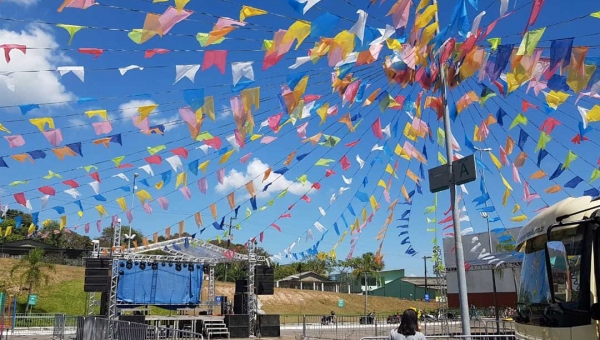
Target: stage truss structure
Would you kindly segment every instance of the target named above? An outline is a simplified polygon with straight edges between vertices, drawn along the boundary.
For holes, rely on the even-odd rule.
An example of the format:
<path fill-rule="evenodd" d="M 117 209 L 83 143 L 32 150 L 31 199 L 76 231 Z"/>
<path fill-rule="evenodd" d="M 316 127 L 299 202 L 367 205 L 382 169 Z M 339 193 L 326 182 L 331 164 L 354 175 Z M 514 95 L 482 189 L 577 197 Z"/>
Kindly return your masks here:
<path fill-rule="evenodd" d="M 95 246 L 91 257 L 108 257 L 112 259 L 111 268 L 110 288 L 108 296 L 108 320 L 115 320 L 117 316 L 117 290 L 120 260 L 129 260 L 143 262 L 184 262 L 208 266 L 209 280 L 208 295 L 208 302 L 201 304 L 209 307 L 208 313 L 212 315 L 215 304 L 215 266 L 220 263 L 243 262 L 248 262 L 248 311 L 250 319 L 250 330 L 252 335 L 257 314 L 254 275 L 254 271 L 257 264 L 262 263 L 269 265 L 269 261 L 267 257 L 255 254 L 256 244 L 253 240 L 249 241 L 247 246 L 248 254 L 240 254 L 192 237 L 184 237 L 146 245 L 132 249 L 128 249 L 121 246 L 121 222 L 114 223 L 113 246 L 109 249 L 103 249 Z M 168 255 L 160 255 L 146 254 L 149 252 L 159 250 Z M 89 301 L 96 301 L 94 296 L 90 292 Z M 114 333 L 110 328 L 108 333 L 111 338 Z M 92 313 L 94 309 L 89 307 L 88 313 Z"/>

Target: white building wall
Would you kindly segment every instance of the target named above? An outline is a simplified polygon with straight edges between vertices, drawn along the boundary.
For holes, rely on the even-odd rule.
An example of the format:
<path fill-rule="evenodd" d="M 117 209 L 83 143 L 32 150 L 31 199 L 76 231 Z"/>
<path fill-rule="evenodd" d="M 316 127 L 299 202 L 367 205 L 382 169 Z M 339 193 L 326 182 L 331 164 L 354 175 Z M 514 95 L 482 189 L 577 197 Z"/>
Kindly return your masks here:
<path fill-rule="evenodd" d="M 487 270 L 485 271 L 468 271 L 466 275 L 467 277 L 467 288 L 469 293 L 485 293 L 493 291 L 491 271 Z M 462 237 L 465 260 L 468 262 L 476 259 L 481 251 L 481 247 L 474 252 L 471 252 L 472 248 L 476 246 L 479 241 L 485 248 L 489 248 L 489 240 L 487 232 L 467 235 Z M 496 284 L 498 292 L 516 292 L 515 287 L 515 282 L 512 269 L 503 269 L 503 274 L 501 278 L 496 272 Z M 454 244 L 454 238 L 445 238 L 443 241 L 444 262 L 446 267 L 456 268 L 456 256 L 453 250 Z M 458 286 L 457 271 L 449 272 L 446 276 L 448 294 L 458 294 Z M 516 239 L 521 228 L 512 228 L 507 231 Z M 495 234 L 492 232 L 492 243 L 494 250 L 499 242 Z M 515 268 L 516 282 L 518 287 L 520 280 L 520 268 Z M 473 241 L 474 237 L 477 240 Z"/>

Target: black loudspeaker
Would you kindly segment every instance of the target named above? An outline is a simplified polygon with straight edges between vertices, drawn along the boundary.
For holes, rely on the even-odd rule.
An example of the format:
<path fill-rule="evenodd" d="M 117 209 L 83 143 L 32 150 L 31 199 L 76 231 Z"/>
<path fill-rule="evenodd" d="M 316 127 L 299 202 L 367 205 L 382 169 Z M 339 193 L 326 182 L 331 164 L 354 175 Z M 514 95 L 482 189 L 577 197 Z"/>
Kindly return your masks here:
<path fill-rule="evenodd" d="M 119 315 L 119 320 L 133 323 L 140 324 L 145 324 L 145 315 L 121 315 L 120 317 Z"/>
<path fill-rule="evenodd" d="M 256 283 L 255 294 L 260 295 L 274 295 L 274 268 L 267 266 L 255 266 L 255 281 Z"/>
<path fill-rule="evenodd" d="M 230 338 L 250 338 L 249 324 L 250 320 L 249 315 L 225 315 L 225 321 L 226 325 L 230 333 Z"/>
<path fill-rule="evenodd" d="M 258 315 L 258 325 L 261 338 L 262 337 L 280 337 L 280 315 Z"/>
<path fill-rule="evenodd" d="M 233 311 L 235 315 L 239 315 L 248 314 L 248 294 L 235 294 L 234 297 Z"/>
<path fill-rule="evenodd" d="M 85 265 L 84 292 L 96 292 L 105 293 L 109 292 L 110 288 L 110 278 L 111 264 L 111 260 L 106 259 L 94 258 L 88 258 Z"/>
<path fill-rule="evenodd" d="M 236 280 L 235 283 L 235 294 L 246 293 L 248 292 L 248 280 L 244 279 L 240 280 Z"/>
<path fill-rule="evenodd" d="M 230 314 L 228 313 L 227 312 L 227 307 L 228 301 L 227 296 L 220 296 L 220 303 L 221 311 L 221 315 Z"/>

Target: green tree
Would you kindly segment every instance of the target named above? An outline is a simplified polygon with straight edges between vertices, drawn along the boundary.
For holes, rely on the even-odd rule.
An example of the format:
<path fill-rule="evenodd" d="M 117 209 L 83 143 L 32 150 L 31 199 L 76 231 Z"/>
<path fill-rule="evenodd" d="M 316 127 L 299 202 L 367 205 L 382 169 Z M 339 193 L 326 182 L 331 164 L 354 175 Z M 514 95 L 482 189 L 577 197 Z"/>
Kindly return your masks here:
<path fill-rule="evenodd" d="M 297 274 L 296 266 L 292 264 L 282 265 L 276 262 L 271 264 L 274 268 L 274 277 L 276 281 L 284 278 L 289 276 Z"/>
<path fill-rule="evenodd" d="M 10 275 L 12 279 L 18 272 L 20 283 L 28 285 L 29 293 L 32 294 L 35 288 L 39 288 L 42 284 L 47 285 L 50 277 L 48 273 L 49 271 L 54 272 L 55 268 L 53 264 L 44 262 L 44 251 L 39 248 L 34 248 L 26 255 L 21 258 L 18 263 L 13 266 L 10 271 Z"/>
<path fill-rule="evenodd" d="M 112 247 L 113 244 L 114 228 L 111 226 L 103 229 L 101 235 L 98 239 L 101 247 Z M 142 240 L 144 236 L 142 232 L 134 228 L 131 228 L 131 234 L 136 236 L 132 240 L 132 245 L 135 240 L 138 245 L 142 245 Z M 130 226 L 121 226 L 121 244 L 127 244 L 126 235 L 129 235 L 130 231 Z M 159 239 L 160 242 L 160 236 Z"/>
<path fill-rule="evenodd" d="M 352 273 L 355 278 L 358 279 L 364 280 L 365 276 L 368 279 L 373 277 L 377 278 L 379 276 L 378 272 L 384 269 L 384 263 L 376 261 L 375 255 L 371 251 L 363 254 L 359 257 L 351 258 L 349 263 L 353 270 Z"/>
<path fill-rule="evenodd" d="M 514 243 L 510 241 L 505 241 L 507 242 L 501 242 L 497 244 L 495 249 L 494 249 L 496 253 L 505 252 L 514 252 L 515 250 L 515 245 Z M 497 268 L 495 269 L 494 269 L 499 278 L 501 279 L 504 277 L 504 273 L 503 269 Z M 514 269 L 513 267 L 512 272 L 513 276 L 517 275 L 516 274 Z"/>

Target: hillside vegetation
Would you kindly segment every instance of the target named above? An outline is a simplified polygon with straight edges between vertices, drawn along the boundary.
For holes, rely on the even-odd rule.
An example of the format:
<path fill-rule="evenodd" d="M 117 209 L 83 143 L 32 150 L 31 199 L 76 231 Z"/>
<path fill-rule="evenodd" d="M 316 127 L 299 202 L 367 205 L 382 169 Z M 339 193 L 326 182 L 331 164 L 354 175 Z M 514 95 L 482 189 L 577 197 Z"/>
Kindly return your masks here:
<path fill-rule="evenodd" d="M 276 288 L 273 296 L 260 296 L 263 310 L 268 313 L 277 314 L 310 314 L 320 315 L 327 314 L 333 310 L 340 314 L 362 314 L 364 309 L 364 296 L 360 295 L 340 294 L 336 293 Z M 33 313 L 63 313 L 71 315 L 82 315 L 85 311 L 86 299 L 87 295 L 83 291 L 84 267 L 56 266 L 56 272 L 50 275 L 49 285 L 40 288 L 38 304 L 34 309 Z M 379 313 L 393 313 L 411 307 L 427 309 L 435 309 L 435 304 L 404 300 L 388 297 L 368 297 L 369 311 L 375 311 Z M 19 282 L 15 279 L 11 279 L 9 271 L 17 261 L 9 259 L 0 259 L 0 289 L 11 294 L 17 294 L 21 312 L 23 312 L 28 293 L 26 289 L 21 290 Z M 216 295 L 226 295 L 229 299 L 233 299 L 235 284 L 216 282 Z M 337 307 L 339 299 L 345 299 L 345 305 L 341 310 Z M 208 297 L 206 284 L 201 292 L 203 300 Z M 153 313 L 170 313 L 157 309 L 153 309 Z"/>

